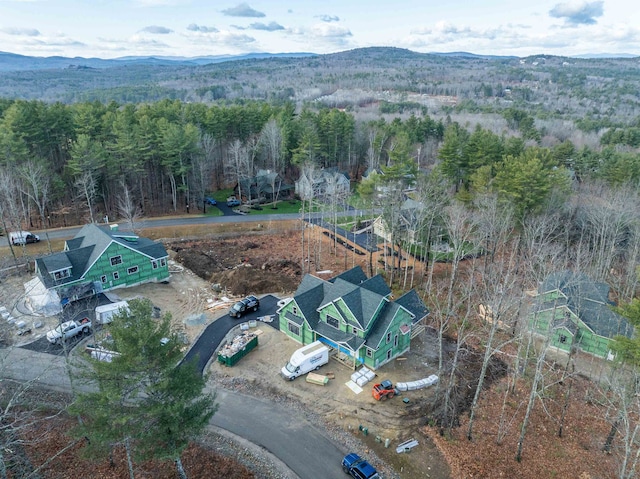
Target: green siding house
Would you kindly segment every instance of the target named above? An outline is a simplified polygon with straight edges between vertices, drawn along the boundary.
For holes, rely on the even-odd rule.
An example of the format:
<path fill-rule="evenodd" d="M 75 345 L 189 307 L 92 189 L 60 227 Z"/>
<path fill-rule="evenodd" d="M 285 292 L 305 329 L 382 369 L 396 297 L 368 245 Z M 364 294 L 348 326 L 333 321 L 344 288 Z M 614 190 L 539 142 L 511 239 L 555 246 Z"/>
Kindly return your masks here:
<path fill-rule="evenodd" d="M 629 337 L 633 336 L 633 327 L 626 319 L 612 311 L 609 296 L 610 287 L 606 284 L 593 281 L 584 274 L 567 271 L 551 274 L 540 286 L 529 320 L 530 329 L 537 334 L 544 335 L 551 334 L 549 346 L 569 353 L 572 347 L 601 358 L 612 360 L 614 357 L 608 344 L 617 334 Z"/>
<path fill-rule="evenodd" d="M 348 357 L 354 368 L 360 363 L 372 369 L 376 369 L 409 350 L 413 327 L 421 324 L 428 314 L 428 310 L 415 291 L 410 291 L 393 302 L 390 298 L 391 291 L 380 275 L 368 279 L 360 267 L 356 267 L 328 280 L 324 280 L 308 274 L 303 279 L 292 299 L 278 310 L 280 330 L 296 341 L 304 345 L 319 340 L 340 352 L 342 356 Z"/>
<path fill-rule="evenodd" d="M 142 283 L 167 281 L 169 277 L 168 262 L 168 255 L 163 245 L 146 238 L 142 238 L 132 233 L 118 231 L 117 225 L 102 227 L 92 224 L 84 226 L 73 239 L 66 241 L 64 251 L 36 259 L 36 273 L 46 288 L 55 291 L 63 304 L 109 290 L 137 285 Z"/>

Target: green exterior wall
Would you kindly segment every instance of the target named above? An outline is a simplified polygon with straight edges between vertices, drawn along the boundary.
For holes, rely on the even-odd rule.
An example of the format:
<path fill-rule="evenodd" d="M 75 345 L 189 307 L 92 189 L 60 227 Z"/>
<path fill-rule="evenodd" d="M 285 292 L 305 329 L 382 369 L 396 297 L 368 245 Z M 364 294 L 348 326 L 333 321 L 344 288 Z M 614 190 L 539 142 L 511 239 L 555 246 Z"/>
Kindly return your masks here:
<path fill-rule="evenodd" d="M 387 333 L 383 336 L 377 349 L 372 350 L 372 356 L 367 356 L 367 347 L 363 346 L 356 353 L 356 358 L 372 369 L 376 369 L 410 349 L 410 332 L 403 335 L 400 331 L 400 326 L 405 325 L 411 327 L 412 319 L 411 314 L 403 308 L 399 308 L 396 315 L 389 326 L 387 332 L 391 332 L 390 339 L 387 343 Z M 283 307 L 279 315 L 279 322 L 280 330 L 293 340 L 305 345 L 317 340 L 318 336 L 309 326 L 306 320 L 301 315 L 301 311 L 294 299 Z M 356 327 L 355 334 L 361 338 L 365 338 L 369 331 L 363 331 L 344 303 L 341 304 L 346 317 L 343 317 L 334 304 L 329 304 L 320 311 L 320 320 L 326 322 L 328 316 L 338 319 L 338 330 L 353 333 L 352 328 Z M 287 313 L 301 318 L 302 324 L 299 328 L 300 334 L 294 334 L 290 329 L 289 325 L 290 321 L 286 318 Z M 388 358 L 389 350 L 392 354 Z"/>
<path fill-rule="evenodd" d="M 168 265 L 167 260 L 164 261 L 165 266 L 160 266 L 160 260 L 156 260 L 158 268 L 154 269 L 150 258 L 138 252 L 128 248 L 116 242 L 112 242 L 102 255 L 88 271 L 85 275 L 85 282 L 89 281 L 101 283 L 104 290 L 136 285 L 141 283 L 162 281 L 169 278 Z M 121 256 L 122 263 L 114 266 L 111 265 L 111 258 Z M 138 271 L 134 273 L 128 273 L 128 269 L 137 266 Z M 107 282 L 102 284 L 101 277 L 107 275 Z M 118 273 L 118 279 L 114 279 L 114 273 Z"/>
<path fill-rule="evenodd" d="M 103 291 L 124 287 L 128 287 L 147 282 L 161 282 L 169 279 L 168 258 L 154 260 L 138 252 L 125 247 L 113 241 L 102 255 L 90 268 L 80 280 L 63 284 L 58 288 L 62 291 L 66 291 L 75 286 L 91 284 L 99 284 Z M 122 263 L 114 266 L 111 265 L 111 257 L 121 256 Z M 137 266 L 139 270 L 130 274 L 127 269 Z M 118 272 L 118 279 L 114 279 L 114 272 Z M 102 276 L 106 276 L 106 282 L 102 282 Z M 153 267 L 153 261 L 158 267 Z"/>
<path fill-rule="evenodd" d="M 610 351 L 610 339 L 596 334 L 584 323 L 565 306 L 555 308 L 541 311 L 532 314 L 529 319 L 530 330 L 542 335 L 547 335 L 554 320 L 561 321 L 569 316 L 576 329 L 575 335 L 565 327 L 554 329 L 549 345 L 569 353 L 572 345 L 575 344 L 583 351 L 605 359 Z"/>

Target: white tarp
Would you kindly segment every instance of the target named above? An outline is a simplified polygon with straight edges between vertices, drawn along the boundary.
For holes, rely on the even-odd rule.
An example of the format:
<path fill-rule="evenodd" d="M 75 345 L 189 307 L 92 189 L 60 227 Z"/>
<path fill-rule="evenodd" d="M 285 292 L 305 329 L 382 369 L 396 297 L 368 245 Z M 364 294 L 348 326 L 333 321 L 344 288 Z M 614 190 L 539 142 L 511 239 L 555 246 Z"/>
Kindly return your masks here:
<path fill-rule="evenodd" d="M 58 314 L 62 311 L 62 307 L 60 303 L 60 299 L 57 293 L 53 290 L 48 290 L 42 282 L 39 277 L 36 277 L 24 284 L 26 294 L 25 301 L 25 305 L 37 314 L 41 314 L 45 316 L 52 316 Z"/>

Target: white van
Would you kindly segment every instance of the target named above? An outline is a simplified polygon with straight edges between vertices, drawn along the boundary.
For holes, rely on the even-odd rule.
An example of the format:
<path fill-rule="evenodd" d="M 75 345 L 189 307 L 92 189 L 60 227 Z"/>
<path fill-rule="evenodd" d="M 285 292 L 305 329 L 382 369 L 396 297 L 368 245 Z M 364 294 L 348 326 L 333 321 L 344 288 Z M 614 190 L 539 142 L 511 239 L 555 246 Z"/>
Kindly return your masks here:
<path fill-rule="evenodd" d="M 319 341 L 315 341 L 295 351 L 292 355 L 290 361 L 281 369 L 281 375 L 286 379 L 293 380 L 297 377 L 317 369 L 321 366 L 328 363 L 329 357 L 329 348 Z"/>
<path fill-rule="evenodd" d="M 128 301 L 120 301 L 113 303 L 100 306 L 95 308 L 95 324 L 107 324 L 113 321 L 113 315 L 124 311 L 128 312 Z"/>
<path fill-rule="evenodd" d="M 28 231 L 15 231 L 9 233 L 9 239 L 12 245 L 24 245 L 30 243 L 35 243 L 40 241 L 40 237 Z"/>

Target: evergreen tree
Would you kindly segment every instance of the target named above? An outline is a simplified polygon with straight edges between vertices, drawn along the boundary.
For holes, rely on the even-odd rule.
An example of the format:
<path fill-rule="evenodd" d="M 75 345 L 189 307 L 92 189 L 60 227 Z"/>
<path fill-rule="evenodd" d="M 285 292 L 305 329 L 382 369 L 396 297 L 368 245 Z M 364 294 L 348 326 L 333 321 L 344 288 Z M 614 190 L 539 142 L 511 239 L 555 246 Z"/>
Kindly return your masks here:
<path fill-rule="evenodd" d="M 215 395 L 203 393 L 206 380 L 197 371 L 194 364 L 178 365 L 183 356 L 178 336 L 171 326 L 171 317 L 168 313 L 159 320 L 152 319 L 152 306 L 149 300 L 131 300 L 128 311 L 117 315 L 109 326 L 111 341 L 109 348 L 116 352 L 111 363 L 91 359 L 83 375 L 97 390 L 80 394 L 69 410 L 83 419 L 73 434 L 87 436 L 89 452 L 93 454 L 104 454 L 117 444 L 124 444 L 129 455 L 137 459 L 170 459 L 174 461 L 181 478 L 187 478 L 179 457 L 190 441 L 206 426 L 216 410 Z"/>

